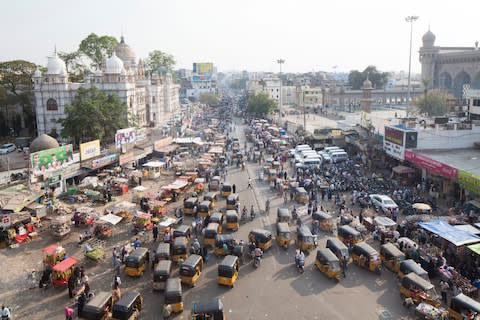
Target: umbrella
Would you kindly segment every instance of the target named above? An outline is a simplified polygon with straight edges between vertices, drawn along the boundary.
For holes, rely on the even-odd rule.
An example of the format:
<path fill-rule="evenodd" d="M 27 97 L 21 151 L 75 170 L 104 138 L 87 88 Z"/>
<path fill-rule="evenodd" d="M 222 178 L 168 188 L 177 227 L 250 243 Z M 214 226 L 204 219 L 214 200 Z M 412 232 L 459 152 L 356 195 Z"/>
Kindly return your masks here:
<path fill-rule="evenodd" d="M 424 211 L 431 211 L 432 209 L 430 205 L 423 203 L 416 203 L 412 205 L 412 208 L 417 210 Z"/>

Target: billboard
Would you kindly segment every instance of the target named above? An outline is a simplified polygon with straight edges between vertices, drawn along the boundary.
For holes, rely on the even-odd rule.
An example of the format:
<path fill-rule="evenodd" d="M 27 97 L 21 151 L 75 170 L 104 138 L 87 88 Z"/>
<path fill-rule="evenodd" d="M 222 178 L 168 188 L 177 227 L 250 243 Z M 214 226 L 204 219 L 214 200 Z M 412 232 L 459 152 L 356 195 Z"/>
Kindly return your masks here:
<path fill-rule="evenodd" d="M 458 181 L 461 186 L 468 191 L 475 194 L 480 195 L 480 176 L 477 176 L 473 174 L 463 170 L 458 170 Z"/>
<path fill-rule="evenodd" d="M 409 150 L 405 150 L 405 160 L 410 162 L 421 168 L 428 170 L 430 173 L 448 178 L 448 179 L 453 180 L 457 179 L 457 174 L 458 170 L 457 169 L 443 163 L 437 161 L 421 154 Z M 460 182 L 460 176 L 459 179 Z"/>
<path fill-rule="evenodd" d="M 130 128 L 123 129 L 117 130 L 117 131 L 115 135 L 115 144 L 117 149 L 120 149 L 122 145 L 127 144 L 134 143 L 136 140 L 136 129 L 132 127 Z"/>
<path fill-rule="evenodd" d="M 193 63 L 193 73 L 199 75 L 212 74 L 213 72 L 213 63 Z"/>
<path fill-rule="evenodd" d="M 70 144 L 50 149 L 36 152 L 31 154 L 30 156 L 32 171 L 34 176 L 38 176 L 52 173 L 64 168 L 68 167 L 69 164 L 73 163 L 73 146 Z"/>
<path fill-rule="evenodd" d="M 97 139 L 92 141 L 80 144 L 80 157 L 81 161 L 84 161 L 100 155 L 100 140 Z"/>
<path fill-rule="evenodd" d="M 384 140 L 399 145 L 404 146 L 404 132 L 403 130 L 392 127 L 385 126 Z"/>

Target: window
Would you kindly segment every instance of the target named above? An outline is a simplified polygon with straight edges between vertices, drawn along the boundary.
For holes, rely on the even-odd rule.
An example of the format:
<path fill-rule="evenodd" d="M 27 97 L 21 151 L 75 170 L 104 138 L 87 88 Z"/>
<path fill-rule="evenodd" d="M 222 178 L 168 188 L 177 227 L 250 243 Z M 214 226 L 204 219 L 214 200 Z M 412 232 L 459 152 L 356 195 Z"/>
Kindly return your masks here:
<path fill-rule="evenodd" d="M 473 99 L 473 106 L 480 106 L 480 99 Z"/>
<path fill-rule="evenodd" d="M 56 100 L 51 98 L 47 100 L 46 107 L 48 111 L 56 111 L 58 110 L 58 106 Z"/>
<path fill-rule="evenodd" d="M 155 97 L 153 95 L 152 99 L 152 103 L 155 103 Z"/>

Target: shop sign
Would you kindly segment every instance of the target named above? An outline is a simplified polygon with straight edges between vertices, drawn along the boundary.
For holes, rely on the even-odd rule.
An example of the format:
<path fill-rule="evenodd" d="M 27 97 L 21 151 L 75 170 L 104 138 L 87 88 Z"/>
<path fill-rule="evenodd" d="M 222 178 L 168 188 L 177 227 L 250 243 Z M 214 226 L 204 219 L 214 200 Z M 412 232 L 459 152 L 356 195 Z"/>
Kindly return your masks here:
<path fill-rule="evenodd" d="M 478 176 L 463 170 L 458 170 L 458 181 L 461 186 L 468 191 L 472 193 L 474 193 L 480 195 L 480 176 Z"/>
<path fill-rule="evenodd" d="M 115 135 L 115 144 L 117 149 L 121 149 L 122 145 L 133 143 L 136 141 L 136 129 L 132 127 L 133 128 L 129 128 L 118 130 L 117 131 Z"/>
<path fill-rule="evenodd" d="M 48 185 L 50 186 L 56 184 L 61 181 L 61 175 L 56 175 L 54 176 L 53 176 L 49 178 L 48 179 Z"/>
<path fill-rule="evenodd" d="M 385 126 L 384 140 L 392 143 L 398 145 L 403 146 L 404 144 L 404 131 L 396 128 L 392 127 Z"/>
<path fill-rule="evenodd" d="M 135 159 L 135 155 L 134 151 L 130 151 L 124 154 L 121 154 L 119 157 L 119 165 L 123 165 L 134 161 Z"/>
<path fill-rule="evenodd" d="M 30 156 L 32 171 L 34 176 L 44 175 L 68 167 L 73 162 L 73 146 L 71 144 L 37 152 L 31 154 Z"/>
<path fill-rule="evenodd" d="M 85 160 L 100 156 L 100 140 L 94 140 L 92 141 L 80 144 L 80 157 L 81 161 L 85 161 Z"/>
<path fill-rule="evenodd" d="M 392 157 L 403 161 L 404 159 L 405 148 L 401 145 L 398 145 L 384 139 L 384 143 L 383 148 L 386 154 L 387 154 Z"/>
<path fill-rule="evenodd" d="M 154 146 L 154 150 L 157 151 L 163 147 L 164 147 L 173 143 L 173 138 L 171 137 L 168 137 L 155 141 Z"/>
<path fill-rule="evenodd" d="M 431 173 L 437 175 L 445 177 L 451 180 L 457 179 L 457 169 L 437 161 L 420 154 L 407 150 L 405 152 L 405 160 L 410 162 L 416 165 L 421 168 L 425 169 Z"/>
<path fill-rule="evenodd" d="M 97 169 L 108 165 L 114 163 L 117 159 L 117 154 L 110 154 L 103 157 L 96 159 L 92 160 L 91 167 L 93 169 Z"/>
<path fill-rule="evenodd" d="M 0 227 L 3 228 L 9 228 L 11 225 L 11 218 L 10 214 L 4 214 L 0 215 Z"/>

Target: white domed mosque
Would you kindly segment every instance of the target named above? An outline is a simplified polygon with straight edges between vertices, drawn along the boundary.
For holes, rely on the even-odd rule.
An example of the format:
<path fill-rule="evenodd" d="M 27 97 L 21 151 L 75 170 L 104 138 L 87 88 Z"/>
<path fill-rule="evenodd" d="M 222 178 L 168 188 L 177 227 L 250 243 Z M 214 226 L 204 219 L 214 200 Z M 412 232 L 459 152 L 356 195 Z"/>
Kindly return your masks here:
<path fill-rule="evenodd" d="M 60 119 L 65 117 L 64 106 L 70 104 L 79 88 L 87 88 L 95 86 L 109 94 L 115 94 L 127 103 L 129 124 L 132 116 L 138 116 L 141 126 L 149 126 L 151 122 L 156 126 L 160 125 L 174 112 L 179 109 L 179 85 L 173 83 L 171 74 L 158 71 L 150 75 L 146 75 L 143 61 L 136 59 L 135 53 L 125 41 L 122 35 L 120 43 L 115 47 L 111 56 L 106 58 L 101 69 L 92 71 L 83 83 L 74 83 L 69 81 L 65 62 L 61 60 L 55 52 L 47 61 L 47 71 L 43 74 L 37 69 L 33 76 L 38 135 L 44 134 L 60 134 L 62 127 L 56 120 Z"/>

